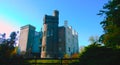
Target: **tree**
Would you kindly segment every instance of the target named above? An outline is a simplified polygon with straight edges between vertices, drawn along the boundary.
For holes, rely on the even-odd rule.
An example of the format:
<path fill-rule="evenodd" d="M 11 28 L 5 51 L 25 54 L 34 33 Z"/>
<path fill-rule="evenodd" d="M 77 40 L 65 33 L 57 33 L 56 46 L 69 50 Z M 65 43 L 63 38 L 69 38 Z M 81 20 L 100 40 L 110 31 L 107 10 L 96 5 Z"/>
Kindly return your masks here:
<path fill-rule="evenodd" d="M 3 37 L 1 38 L 0 39 L 3 39 L 1 44 L 0 45 L 0 65 L 30 65 L 26 60 L 25 62 L 23 56 L 19 55 L 16 54 L 17 48 L 15 46 L 16 42 L 16 38 L 17 34 L 16 32 L 12 32 L 10 35 L 10 38 L 9 39 L 5 39 L 5 34 L 0 35 Z"/>
<path fill-rule="evenodd" d="M 72 58 L 79 58 L 79 54 L 78 53 L 74 53 L 71 57 Z"/>
<path fill-rule="evenodd" d="M 90 43 L 92 44 L 96 44 L 100 45 L 101 43 L 99 41 L 99 37 L 97 36 L 91 36 L 89 39 Z"/>
<path fill-rule="evenodd" d="M 71 57 L 67 54 L 64 54 L 64 57 L 62 58 L 69 58 Z"/>
<path fill-rule="evenodd" d="M 12 32 L 10 35 L 10 39 L 5 39 L 5 34 L 2 35 L 3 40 L 1 44 L 0 45 L 0 58 L 9 58 L 13 55 L 15 54 L 15 49 L 14 45 L 17 43 L 15 42 L 16 40 L 15 41 L 17 33 L 16 32 Z"/>
<path fill-rule="evenodd" d="M 91 36 L 89 40 L 90 40 L 91 44 L 83 48 L 85 49 L 81 52 L 80 53 L 79 57 L 80 57 L 79 63 L 76 65 L 114 65 L 118 64 L 119 65 L 120 64 L 119 60 L 120 56 L 119 52 L 120 54 L 120 49 L 109 48 L 105 46 L 100 45 L 100 42 L 98 40 L 100 39 L 96 36 Z"/>
<path fill-rule="evenodd" d="M 100 41 L 106 45 L 104 46 L 111 47 L 120 47 L 120 0 L 109 0 L 108 3 L 103 6 L 103 10 L 100 10 L 100 13 L 97 15 L 104 15 L 105 16 L 104 19 L 100 24 L 102 25 L 104 32 L 104 33 L 102 36 L 101 34 Z"/>
<path fill-rule="evenodd" d="M 106 48 L 108 47 L 102 46 L 97 45 L 91 44 L 89 45 L 84 48 L 84 52 L 81 52 L 80 55 L 79 64 L 77 65 L 119 65 L 120 64 L 119 60 L 120 56 L 120 49 Z"/>

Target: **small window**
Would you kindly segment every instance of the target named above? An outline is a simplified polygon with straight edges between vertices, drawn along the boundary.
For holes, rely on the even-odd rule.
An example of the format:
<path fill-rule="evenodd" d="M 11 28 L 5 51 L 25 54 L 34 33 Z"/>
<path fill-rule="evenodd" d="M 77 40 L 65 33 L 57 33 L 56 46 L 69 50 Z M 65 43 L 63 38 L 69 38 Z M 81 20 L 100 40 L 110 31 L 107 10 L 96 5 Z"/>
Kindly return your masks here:
<path fill-rule="evenodd" d="M 52 36 L 53 36 L 53 30 L 49 30 L 48 32 L 47 30 L 47 37 Z"/>
<path fill-rule="evenodd" d="M 69 48 L 69 53 L 70 51 L 70 46 Z"/>
<path fill-rule="evenodd" d="M 45 47 L 43 47 L 43 51 L 45 51 Z"/>
<path fill-rule="evenodd" d="M 50 31 L 47 31 L 47 37 L 51 36 L 50 35 Z"/>
<path fill-rule="evenodd" d="M 70 38 L 68 38 L 68 42 L 70 43 Z"/>
<path fill-rule="evenodd" d="M 51 30 L 51 36 L 53 36 L 53 30 Z"/>
<path fill-rule="evenodd" d="M 61 39 L 59 37 L 59 42 L 61 42 Z"/>
<path fill-rule="evenodd" d="M 61 51 L 63 49 L 59 47 L 59 51 Z"/>
<path fill-rule="evenodd" d="M 43 35 L 46 36 L 46 31 L 44 31 Z"/>

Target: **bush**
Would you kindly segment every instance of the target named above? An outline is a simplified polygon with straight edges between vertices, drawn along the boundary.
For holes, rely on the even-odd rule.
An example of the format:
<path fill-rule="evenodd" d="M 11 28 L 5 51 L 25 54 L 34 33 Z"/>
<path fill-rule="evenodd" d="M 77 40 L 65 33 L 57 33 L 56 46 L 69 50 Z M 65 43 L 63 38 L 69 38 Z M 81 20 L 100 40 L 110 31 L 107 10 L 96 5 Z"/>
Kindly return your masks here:
<path fill-rule="evenodd" d="M 100 46 L 102 47 L 98 46 L 90 45 L 84 49 L 86 50 L 80 54 L 80 60 L 79 64 L 82 65 L 120 65 L 119 59 L 120 57 L 120 49 L 106 48 L 108 47 Z"/>

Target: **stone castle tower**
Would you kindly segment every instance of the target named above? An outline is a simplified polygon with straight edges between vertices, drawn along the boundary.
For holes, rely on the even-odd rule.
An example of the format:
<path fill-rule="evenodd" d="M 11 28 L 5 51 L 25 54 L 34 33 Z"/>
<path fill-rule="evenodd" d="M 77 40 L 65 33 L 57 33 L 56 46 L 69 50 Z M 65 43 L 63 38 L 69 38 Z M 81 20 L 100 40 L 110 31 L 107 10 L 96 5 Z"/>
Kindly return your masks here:
<path fill-rule="evenodd" d="M 20 31 L 21 29 L 20 33 L 20 37 L 19 42 L 20 51 L 26 53 L 27 52 L 31 52 L 31 49 L 34 42 L 34 37 L 35 31 L 35 27 L 31 25 L 28 25 L 21 27 Z"/>
<path fill-rule="evenodd" d="M 43 25 L 44 25 L 43 32 L 42 45 L 41 54 L 41 58 L 57 58 L 58 56 L 59 51 L 58 50 L 58 31 L 59 17 L 59 12 L 56 10 L 54 10 L 54 12 L 53 16 L 49 15 L 45 15 Z"/>

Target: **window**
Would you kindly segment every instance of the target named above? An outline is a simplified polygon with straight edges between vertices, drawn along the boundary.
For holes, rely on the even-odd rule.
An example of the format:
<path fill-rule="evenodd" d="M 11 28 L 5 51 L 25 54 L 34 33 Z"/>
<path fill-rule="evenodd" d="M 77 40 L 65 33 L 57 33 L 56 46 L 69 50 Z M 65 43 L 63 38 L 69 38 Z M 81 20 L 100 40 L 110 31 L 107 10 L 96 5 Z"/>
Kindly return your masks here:
<path fill-rule="evenodd" d="M 43 47 L 43 51 L 45 51 L 45 47 Z"/>
<path fill-rule="evenodd" d="M 68 38 L 68 42 L 70 43 L 70 38 Z"/>
<path fill-rule="evenodd" d="M 50 31 L 47 31 L 47 37 L 51 36 L 50 35 Z"/>
<path fill-rule="evenodd" d="M 59 42 L 61 42 L 61 39 L 59 37 Z"/>
<path fill-rule="evenodd" d="M 53 36 L 53 30 L 51 30 L 51 36 Z"/>
<path fill-rule="evenodd" d="M 43 35 L 46 36 L 46 31 L 44 31 Z"/>
<path fill-rule="evenodd" d="M 70 53 L 70 47 L 68 48 L 69 50 Z"/>
<path fill-rule="evenodd" d="M 63 48 L 59 47 L 59 51 L 63 50 L 61 49 Z"/>

